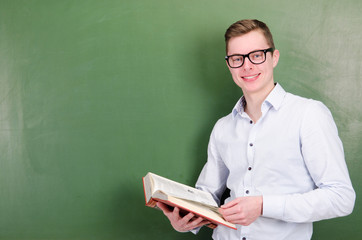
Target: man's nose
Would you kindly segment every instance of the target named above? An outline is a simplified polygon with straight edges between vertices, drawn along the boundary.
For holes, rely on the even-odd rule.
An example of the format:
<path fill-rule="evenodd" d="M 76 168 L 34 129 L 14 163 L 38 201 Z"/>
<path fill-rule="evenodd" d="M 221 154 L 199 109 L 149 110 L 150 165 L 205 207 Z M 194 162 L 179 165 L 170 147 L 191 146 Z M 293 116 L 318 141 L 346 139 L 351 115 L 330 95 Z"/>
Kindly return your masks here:
<path fill-rule="evenodd" d="M 244 63 L 242 67 L 246 70 L 252 69 L 254 65 L 247 56 L 244 60 Z"/>

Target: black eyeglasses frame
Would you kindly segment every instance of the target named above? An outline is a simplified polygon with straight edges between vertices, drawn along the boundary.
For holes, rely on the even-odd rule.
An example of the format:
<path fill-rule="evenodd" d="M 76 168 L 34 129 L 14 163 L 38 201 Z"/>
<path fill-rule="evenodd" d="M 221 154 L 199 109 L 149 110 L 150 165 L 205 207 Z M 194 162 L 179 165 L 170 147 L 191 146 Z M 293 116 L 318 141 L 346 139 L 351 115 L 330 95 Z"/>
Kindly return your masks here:
<path fill-rule="evenodd" d="M 253 51 L 247 54 L 236 54 L 225 56 L 225 59 L 230 68 L 239 68 L 244 65 L 245 59 L 246 58 L 248 58 L 250 62 L 257 65 L 260 64 L 264 63 L 266 60 L 266 54 L 267 52 L 271 52 L 273 53 L 275 49 L 273 48 L 267 48 L 269 49 L 257 50 Z M 249 57 L 249 55 L 260 51 L 262 51 L 264 54 L 264 61 L 263 61 L 259 63 L 254 63 Z M 234 56 L 241 56 L 243 57 L 243 61 L 240 66 L 236 67 L 232 67 L 229 62 L 229 58 L 233 57 Z"/>

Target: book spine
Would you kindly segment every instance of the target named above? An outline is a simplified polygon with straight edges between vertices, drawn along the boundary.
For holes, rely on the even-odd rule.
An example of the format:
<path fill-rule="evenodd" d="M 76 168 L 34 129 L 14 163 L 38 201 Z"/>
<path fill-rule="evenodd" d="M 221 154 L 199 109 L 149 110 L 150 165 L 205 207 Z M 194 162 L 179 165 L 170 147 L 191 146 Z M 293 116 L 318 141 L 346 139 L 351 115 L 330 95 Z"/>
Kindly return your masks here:
<path fill-rule="evenodd" d="M 145 199 L 145 205 L 149 207 L 155 208 L 156 206 L 157 201 L 155 201 L 152 197 L 147 203 L 147 199 L 145 187 L 145 179 L 144 177 L 142 178 L 143 184 L 144 193 Z"/>
<path fill-rule="evenodd" d="M 147 204 L 147 199 L 145 187 L 145 179 L 146 178 L 142 177 L 143 187 L 145 200 L 146 206 Z"/>

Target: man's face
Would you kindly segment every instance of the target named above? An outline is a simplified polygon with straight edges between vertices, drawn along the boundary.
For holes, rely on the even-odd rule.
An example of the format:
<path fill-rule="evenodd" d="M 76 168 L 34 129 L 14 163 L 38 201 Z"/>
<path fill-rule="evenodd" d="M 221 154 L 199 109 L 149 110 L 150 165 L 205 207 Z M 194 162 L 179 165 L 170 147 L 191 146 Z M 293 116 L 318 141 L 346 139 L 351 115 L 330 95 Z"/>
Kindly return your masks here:
<path fill-rule="evenodd" d="M 273 68 L 277 65 L 279 57 L 279 51 L 275 49 L 273 56 L 271 52 L 266 52 L 266 62 L 259 64 L 255 64 L 251 63 L 249 59 L 245 58 L 242 66 L 238 68 L 231 68 L 228 66 L 234 81 L 243 91 L 244 95 L 249 95 L 260 94 L 264 95 L 268 93 L 272 90 L 274 86 L 273 73 Z M 258 50 L 262 50 L 270 48 L 263 34 L 259 31 L 253 31 L 244 35 L 236 37 L 231 38 L 228 43 L 228 51 L 227 55 L 240 54 L 247 54 L 253 51 Z"/>

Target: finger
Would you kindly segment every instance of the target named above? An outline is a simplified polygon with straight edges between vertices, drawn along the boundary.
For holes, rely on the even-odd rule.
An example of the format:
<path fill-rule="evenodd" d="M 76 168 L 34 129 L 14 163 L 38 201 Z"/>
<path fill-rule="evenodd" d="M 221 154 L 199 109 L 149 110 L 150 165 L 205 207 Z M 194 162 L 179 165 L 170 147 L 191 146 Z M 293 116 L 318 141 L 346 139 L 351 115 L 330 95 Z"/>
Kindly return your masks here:
<path fill-rule="evenodd" d="M 160 202 L 157 202 L 157 207 L 158 207 L 166 214 L 167 213 L 171 213 L 171 211 L 168 206 L 168 205 L 165 204 Z"/>
<path fill-rule="evenodd" d="M 195 215 L 194 214 L 190 212 L 181 219 L 181 224 L 185 226 L 186 226 Z"/>
<path fill-rule="evenodd" d="M 202 226 L 206 224 L 210 224 L 211 222 L 201 217 L 196 218 L 195 220 L 191 220 L 187 225 L 188 226 L 186 226 L 188 230 L 191 230 Z"/>
<path fill-rule="evenodd" d="M 206 225 L 213 224 L 213 223 L 208 220 L 204 220 L 199 224 L 197 224 L 199 225 L 194 228 L 200 227 Z M 214 224 L 216 226 L 214 227 L 218 226 Z"/>
<path fill-rule="evenodd" d="M 200 217 L 196 220 L 202 220 L 198 223 L 195 222 L 194 224 L 196 225 L 195 228 L 198 227 L 202 227 L 200 226 L 206 225 L 212 223 L 210 221 L 201 217 Z"/>
<path fill-rule="evenodd" d="M 235 199 L 219 207 L 223 209 L 229 208 L 233 206 L 238 204 L 240 201 L 238 198 L 236 199 Z"/>
<path fill-rule="evenodd" d="M 200 224 L 204 219 L 201 217 L 199 217 L 194 220 L 189 222 L 190 224 L 191 225 L 196 226 Z"/>
<path fill-rule="evenodd" d="M 179 216 L 180 215 L 179 211 L 180 211 L 178 207 L 174 207 L 173 212 L 173 213 L 175 216 Z"/>
<path fill-rule="evenodd" d="M 240 207 L 237 206 L 239 205 L 235 205 L 231 206 L 227 208 L 220 209 L 219 212 L 223 215 L 231 215 L 237 213 L 240 208 Z"/>
<path fill-rule="evenodd" d="M 225 220 L 230 222 L 235 223 L 237 221 L 244 220 L 246 217 L 246 215 L 242 213 L 238 213 L 236 214 L 232 214 L 223 216 Z"/>

